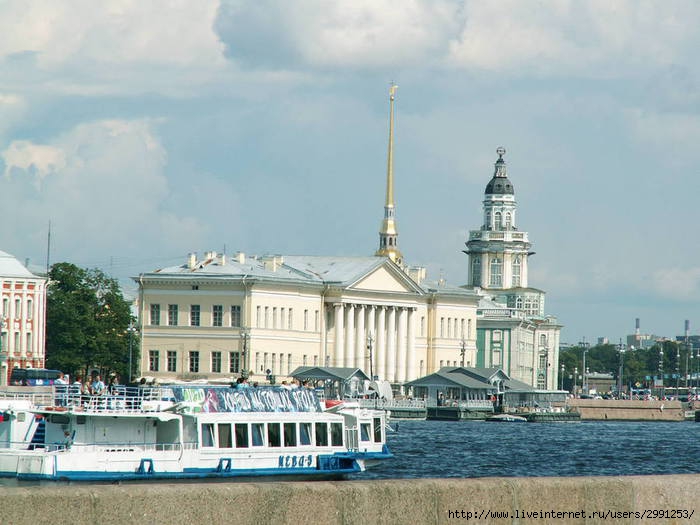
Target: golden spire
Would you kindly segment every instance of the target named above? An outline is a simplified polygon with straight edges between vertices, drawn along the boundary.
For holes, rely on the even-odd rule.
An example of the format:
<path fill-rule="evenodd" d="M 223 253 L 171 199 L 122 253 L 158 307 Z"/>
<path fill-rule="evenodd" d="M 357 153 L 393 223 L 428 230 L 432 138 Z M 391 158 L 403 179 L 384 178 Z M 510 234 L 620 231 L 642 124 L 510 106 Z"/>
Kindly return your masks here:
<path fill-rule="evenodd" d="M 398 246 L 398 232 L 396 227 L 393 185 L 393 140 L 394 118 L 394 103 L 396 91 L 398 87 L 393 81 L 390 85 L 389 141 L 388 148 L 386 197 L 384 218 L 380 232 L 380 245 L 375 255 L 380 256 L 387 256 L 393 261 L 400 265 L 403 265 L 403 258 Z"/>

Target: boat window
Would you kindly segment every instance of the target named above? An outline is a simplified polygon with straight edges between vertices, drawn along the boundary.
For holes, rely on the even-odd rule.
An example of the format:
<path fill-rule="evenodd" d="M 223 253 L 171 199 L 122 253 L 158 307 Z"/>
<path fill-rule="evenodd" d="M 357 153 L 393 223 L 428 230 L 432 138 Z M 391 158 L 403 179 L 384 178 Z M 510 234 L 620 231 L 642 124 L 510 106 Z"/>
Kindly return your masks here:
<path fill-rule="evenodd" d="M 316 440 L 316 446 L 328 446 L 328 431 L 327 426 L 325 422 L 318 422 L 315 424 Z"/>
<path fill-rule="evenodd" d="M 311 423 L 300 423 L 299 430 L 300 428 L 300 435 L 299 437 L 300 445 L 311 445 L 311 434 L 312 430 Z"/>
<path fill-rule="evenodd" d="M 236 423 L 235 426 L 236 448 L 246 448 L 249 446 L 248 427 L 247 423 Z"/>
<path fill-rule="evenodd" d="M 331 423 L 331 446 L 343 446 L 343 436 L 342 423 Z"/>
<path fill-rule="evenodd" d="M 280 423 L 267 423 L 268 437 L 268 447 L 281 447 L 281 438 Z"/>
<path fill-rule="evenodd" d="M 374 426 L 374 442 L 378 443 L 382 442 L 382 422 L 381 418 L 374 418 L 373 422 Z"/>
<path fill-rule="evenodd" d="M 284 423 L 284 447 L 294 447 L 297 445 L 296 432 L 296 423 Z"/>
<path fill-rule="evenodd" d="M 361 433 L 361 441 L 371 441 L 370 435 L 371 431 L 371 425 L 368 423 L 361 423 L 360 427 Z"/>
<path fill-rule="evenodd" d="M 202 424 L 201 428 L 202 430 L 201 435 L 202 443 L 202 447 L 214 447 L 214 424 Z"/>
<path fill-rule="evenodd" d="M 264 424 L 260 423 L 251 423 L 252 443 L 253 446 L 264 446 Z"/>
<path fill-rule="evenodd" d="M 219 423 L 218 426 L 218 440 L 219 448 L 233 448 L 231 429 L 231 425 L 227 423 Z"/>
<path fill-rule="evenodd" d="M 60 424 L 64 425 L 70 423 L 70 419 L 68 416 L 62 415 L 52 414 L 48 416 L 48 421 L 55 424 Z"/>

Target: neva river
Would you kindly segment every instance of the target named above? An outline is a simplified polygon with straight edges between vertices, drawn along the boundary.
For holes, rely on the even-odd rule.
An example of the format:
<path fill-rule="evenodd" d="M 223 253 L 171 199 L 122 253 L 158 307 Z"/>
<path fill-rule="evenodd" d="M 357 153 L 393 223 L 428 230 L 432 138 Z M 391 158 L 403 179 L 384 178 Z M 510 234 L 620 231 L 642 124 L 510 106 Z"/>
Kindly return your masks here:
<path fill-rule="evenodd" d="M 624 422 L 538 423 L 499 423 L 479 421 L 468 422 L 400 421 L 397 432 L 388 434 L 388 444 L 395 457 L 353 479 L 364 479 L 470 477 L 642 475 L 657 474 L 700 473 L 700 423 Z"/>

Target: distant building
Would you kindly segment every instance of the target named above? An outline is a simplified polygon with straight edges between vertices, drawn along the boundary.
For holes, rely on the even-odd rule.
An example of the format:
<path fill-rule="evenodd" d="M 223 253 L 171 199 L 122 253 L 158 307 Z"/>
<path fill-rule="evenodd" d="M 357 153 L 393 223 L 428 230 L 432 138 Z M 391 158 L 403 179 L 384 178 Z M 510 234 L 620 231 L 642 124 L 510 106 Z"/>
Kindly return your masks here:
<path fill-rule="evenodd" d="M 1 296 L 0 313 L 0 385 L 7 385 L 12 369 L 17 367 L 24 368 L 44 368 L 45 355 L 46 289 L 46 279 L 35 275 L 10 254 L 0 251 L 0 292 Z"/>
<path fill-rule="evenodd" d="M 477 367 L 500 367 L 511 377 L 540 389 L 556 390 L 558 383 L 558 358 L 561 326 L 555 317 L 545 315 L 545 291 L 528 286 L 528 259 L 533 254 L 527 233 L 517 228 L 517 208 L 513 185 L 508 177 L 503 148 L 498 148 L 494 175 L 486 186 L 483 204 L 483 222 L 480 229 L 471 231 L 464 252 L 469 256 L 468 269 L 468 286 L 482 295 L 477 316 Z"/>
<path fill-rule="evenodd" d="M 597 344 L 600 345 L 606 345 L 610 344 L 610 342 L 608 337 L 598 337 L 597 340 Z"/>

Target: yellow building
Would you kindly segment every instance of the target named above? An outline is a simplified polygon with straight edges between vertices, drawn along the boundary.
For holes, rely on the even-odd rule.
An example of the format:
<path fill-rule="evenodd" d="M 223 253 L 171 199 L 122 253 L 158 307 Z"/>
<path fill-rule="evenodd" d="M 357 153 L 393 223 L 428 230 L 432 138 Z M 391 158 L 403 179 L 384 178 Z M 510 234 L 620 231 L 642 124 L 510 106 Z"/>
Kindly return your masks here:
<path fill-rule="evenodd" d="M 242 252 L 231 257 L 210 252 L 200 259 L 193 253 L 183 265 L 142 274 L 138 278 L 141 339 L 141 375 L 165 379 L 228 379 L 241 375 L 286 377 L 298 366 L 359 367 L 368 375 L 399 384 L 433 372 L 441 367 L 476 363 L 476 307 L 479 297 L 472 291 L 439 283 L 417 282 L 388 257 L 246 256 Z"/>

